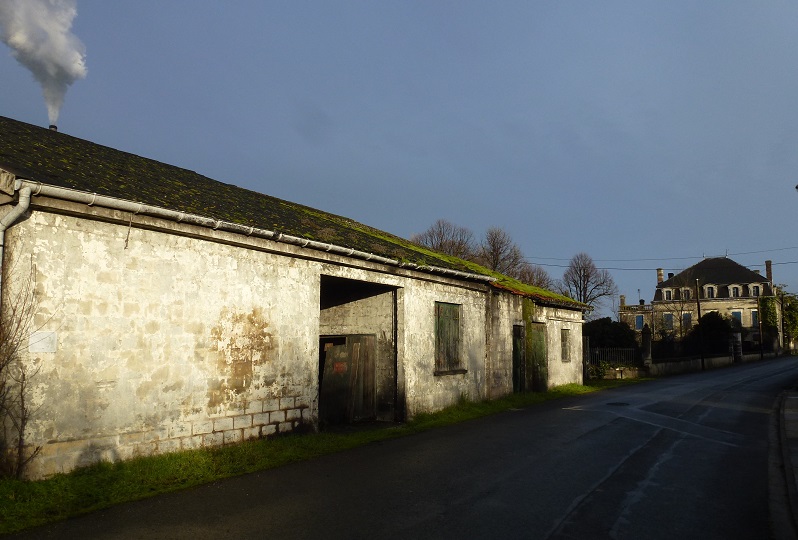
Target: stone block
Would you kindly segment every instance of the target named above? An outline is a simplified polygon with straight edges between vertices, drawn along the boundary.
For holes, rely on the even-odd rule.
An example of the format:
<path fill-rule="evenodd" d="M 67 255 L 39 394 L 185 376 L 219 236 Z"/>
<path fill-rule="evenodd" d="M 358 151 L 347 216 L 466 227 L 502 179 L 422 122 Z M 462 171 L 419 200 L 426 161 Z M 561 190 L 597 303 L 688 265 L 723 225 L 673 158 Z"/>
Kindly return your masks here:
<path fill-rule="evenodd" d="M 242 415 L 246 413 L 245 407 L 241 406 L 239 406 L 235 408 L 231 407 L 226 410 L 226 416 L 233 417 Z"/>
<path fill-rule="evenodd" d="M 285 422 L 285 411 L 275 411 L 270 413 L 270 422 L 268 423 L 275 424 Z"/>
<path fill-rule="evenodd" d="M 194 435 L 196 436 L 185 437 L 180 440 L 181 444 L 181 449 L 185 450 L 189 450 L 201 448 L 203 445 L 203 435 Z"/>
<path fill-rule="evenodd" d="M 298 420 L 301 419 L 301 410 L 299 409 L 291 409 L 286 411 L 286 415 L 285 419 L 288 421 Z"/>
<path fill-rule="evenodd" d="M 144 442 L 144 432 L 132 432 L 130 433 L 123 433 L 119 435 L 119 445 L 132 445 Z"/>
<path fill-rule="evenodd" d="M 285 410 L 289 409 L 294 408 L 295 398 L 293 397 L 284 397 L 279 399 L 279 407 L 281 410 Z"/>
<path fill-rule="evenodd" d="M 292 431 L 294 426 L 292 422 L 283 422 L 278 424 L 278 432 L 281 433 L 287 433 Z"/>
<path fill-rule="evenodd" d="M 216 432 L 230 430 L 234 428 L 233 422 L 233 418 L 225 417 L 226 418 L 221 418 L 214 420 L 214 431 Z"/>
<path fill-rule="evenodd" d="M 254 400 L 247 403 L 246 412 L 247 414 L 251 414 L 260 413 L 263 411 L 263 401 L 259 400 Z"/>
<path fill-rule="evenodd" d="M 295 407 L 300 408 L 307 408 L 311 406 L 311 399 L 307 396 L 300 396 L 296 398 L 295 399 Z"/>
<path fill-rule="evenodd" d="M 179 439 L 168 439 L 157 442 L 157 447 L 158 453 L 167 453 L 172 452 L 179 451 L 181 447 Z"/>
<path fill-rule="evenodd" d="M 223 434 L 223 443 L 226 444 L 234 443 L 238 443 L 242 441 L 242 430 L 235 429 L 233 430 L 225 431 Z"/>
<path fill-rule="evenodd" d="M 265 412 L 263 413 L 253 414 L 252 421 L 253 425 L 264 425 L 269 423 L 269 413 Z"/>
<path fill-rule="evenodd" d="M 192 426 L 192 435 L 200 435 L 213 432 L 213 420 L 208 420 L 206 421 L 194 422 Z"/>
<path fill-rule="evenodd" d="M 255 439 L 260 438 L 261 429 L 260 425 L 256 427 L 252 427 L 243 429 L 243 440 Z"/>
<path fill-rule="evenodd" d="M 168 433 L 168 439 L 174 439 L 182 437 L 189 436 L 192 434 L 192 424 L 189 422 L 179 422 L 173 424 L 169 426 Z"/>
<path fill-rule="evenodd" d="M 276 411 L 280 409 L 280 399 L 268 399 L 263 401 L 263 412 L 269 412 Z"/>
<path fill-rule="evenodd" d="M 274 435 L 277 431 L 277 426 L 272 424 L 273 425 L 266 425 L 262 426 L 261 433 L 262 437 L 267 437 L 271 435 Z"/>
<path fill-rule="evenodd" d="M 242 416 L 238 416 L 233 419 L 233 428 L 236 429 L 247 428 L 252 427 L 253 419 L 251 415 L 244 415 Z"/>
<path fill-rule="evenodd" d="M 153 442 L 149 442 L 136 445 L 134 449 L 134 456 L 139 457 L 143 457 L 150 456 L 155 454 L 157 450 L 157 443 Z"/>
<path fill-rule="evenodd" d="M 224 442 L 224 437 L 222 432 L 211 433 L 202 435 L 203 442 L 203 446 L 221 446 Z"/>
<path fill-rule="evenodd" d="M 146 443 L 153 442 L 169 438 L 168 437 L 168 430 L 165 428 L 158 428 L 150 430 L 143 432 L 143 441 Z"/>

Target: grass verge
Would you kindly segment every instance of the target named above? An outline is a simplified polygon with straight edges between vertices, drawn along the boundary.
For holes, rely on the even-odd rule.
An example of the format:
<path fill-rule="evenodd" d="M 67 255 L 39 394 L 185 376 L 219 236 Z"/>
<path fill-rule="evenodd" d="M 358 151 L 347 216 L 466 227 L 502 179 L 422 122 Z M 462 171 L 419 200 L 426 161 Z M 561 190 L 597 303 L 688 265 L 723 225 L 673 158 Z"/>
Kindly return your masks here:
<path fill-rule="evenodd" d="M 180 452 L 113 463 L 101 463 L 37 482 L 26 482 L 9 479 L 0 480 L 0 534 L 5 534 L 101 509 L 118 504 L 191 487 L 233 476 L 263 470 L 352 448 L 373 442 L 402 436 L 515 408 L 522 408 L 553 399 L 593 392 L 597 390 L 639 382 L 629 379 L 591 381 L 585 386 L 572 384 L 554 388 L 544 393 L 513 394 L 497 400 L 474 403 L 464 402 L 436 413 L 418 415 L 409 423 L 388 427 L 378 427 L 342 433 L 326 432 L 251 441 L 229 446 Z"/>

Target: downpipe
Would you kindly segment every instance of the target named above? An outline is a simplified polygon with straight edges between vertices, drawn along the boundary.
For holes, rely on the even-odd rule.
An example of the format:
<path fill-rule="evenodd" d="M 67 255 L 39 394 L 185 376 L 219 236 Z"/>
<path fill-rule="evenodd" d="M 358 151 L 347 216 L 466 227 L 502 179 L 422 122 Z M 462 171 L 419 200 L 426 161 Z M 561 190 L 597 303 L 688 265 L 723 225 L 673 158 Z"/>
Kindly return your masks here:
<path fill-rule="evenodd" d="M 4 266 L 4 245 L 5 231 L 19 219 L 29 208 L 31 199 L 32 189 L 27 186 L 17 187 L 22 184 L 17 180 L 15 183 L 15 188 L 18 189 L 19 197 L 17 205 L 8 213 L 0 219 L 0 315 L 2 312 L 2 299 Z"/>

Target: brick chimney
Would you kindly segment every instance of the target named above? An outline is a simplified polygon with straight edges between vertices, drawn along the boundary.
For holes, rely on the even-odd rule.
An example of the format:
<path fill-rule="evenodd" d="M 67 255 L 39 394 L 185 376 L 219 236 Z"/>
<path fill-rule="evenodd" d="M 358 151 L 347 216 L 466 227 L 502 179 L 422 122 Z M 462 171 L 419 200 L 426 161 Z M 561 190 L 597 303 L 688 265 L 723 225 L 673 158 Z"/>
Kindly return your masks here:
<path fill-rule="evenodd" d="M 765 262 L 766 274 L 766 278 L 771 284 L 773 283 L 772 270 L 772 261 L 770 260 L 766 260 Z"/>
<path fill-rule="evenodd" d="M 658 283 L 662 283 L 664 280 L 664 272 L 662 268 L 658 268 L 657 271 L 657 281 Z"/>
<path fill-rule="evenodd" d="M 626 304 L 626 299 L 625 295 L 620 295 L 620 307 L 624 307 Z"/>

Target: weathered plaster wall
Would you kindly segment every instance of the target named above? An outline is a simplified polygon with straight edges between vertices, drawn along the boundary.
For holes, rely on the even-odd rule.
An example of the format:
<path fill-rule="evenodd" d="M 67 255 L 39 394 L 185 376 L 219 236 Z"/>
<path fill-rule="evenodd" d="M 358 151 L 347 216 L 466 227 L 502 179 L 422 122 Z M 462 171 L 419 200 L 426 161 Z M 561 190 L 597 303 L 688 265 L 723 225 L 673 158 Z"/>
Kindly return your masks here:
<path fill-rule="evenodd" d="M 486 355 L 486 313 L 484 292 L 456 287 L 444 284 L 415 281 L 407 283 L 404 292 L 404 370 L 406 382 L 406 398 L 408 419 L 420 412 L 436 411 L 456 403 L 461 399 L 478 400 L 487 398 L 485 365 Z M 434 307 L 436 301 L 461 305 L 461 357 L 466 373 L 458 374 L 435 375 L 435 320 Z"/>
<path fill-rule="evenodd" d="M 513 325 L 523 325 L 522 308 L 522 297 L 502 292 L 494 292 L 491 296 L 490 316 L 492 317 L 490 341 L 489 346 L 489 370 L 490 398 L 498 398 L 513 392 Z"/>
<path fill-rule="evenodd" d="M 512 324 L 522 322 L 521 298 L 502 292 L 490 293 L 487 285 L 415 272 L 198 227 L 65 202 L 41 199 L 29 216 L 6 232 L 6 264 L 33 280 L 36 308 L 27 362 L 39 371 L 32 380 L 32 405 L 39 408 L 29 427 L 28 442 L 44 446 L 30 473 L 36 478 L 104 459 L 111 460 L 233 442 L 294 430 L 317 422 L 319 334 L 374 333 L 385 339 L 385 354 L 396 354 L 396 407 L 399 417 L 439 410 L 462 399 L 479 400 L 512 392 Z M 535 315 L 553 326 L 548 330 L 550 385 L 581 381 L 581 313 L 564 310 L 541 309 Z M 435 301 L 461 305 L 461 356 L 465 373 L 435 375 Z M 321 275 L 373 283 L 391 289 L 347 312 L 335 309 L 321 315 Z M 573 328 L 573 361 L 564 364 L 559 357 L 559 328 Z M 24 281 L 7 280 L 2 286 L 5 299 Z"/>
<path fill-rule="evenodd" d="M 8 231 L 7 261 L 23 275 L 31 268 L 37 306 L 28 360 L 40 370 L 32 380 L 32 405 L 38 409 L 29 427 L 28 442 L 44 446 L 30 473 L 38 477 L 102 459 L 116 459 L 228 442 L 293 430 L 302 422 L 314 423 L 319 277 L 309 262 L 212 242 L 34 210 L 29 218 Z"/>
<path fill-rule="evenodd" d="M 542 322 L 546 322 L 548 369 L 548 388 L 565 384 L 574 383 L 583 384 L 582 345 L 582 317 L 581 312 L 558 308 L 537 306 L 537 315 Z M 569 330 L 569 336 L 565 358 L 562 354 L 561 338 L 563 329 Z"/>

